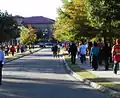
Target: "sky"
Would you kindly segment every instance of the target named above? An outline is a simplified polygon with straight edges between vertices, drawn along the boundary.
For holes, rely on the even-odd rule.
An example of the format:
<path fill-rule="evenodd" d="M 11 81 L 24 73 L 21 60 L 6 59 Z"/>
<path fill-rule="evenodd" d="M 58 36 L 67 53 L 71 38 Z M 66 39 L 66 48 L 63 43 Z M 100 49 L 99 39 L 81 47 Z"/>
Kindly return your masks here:
<path fill-rule="evenodd" d="M 47 17 L 53 19 L 55 19 L 57 16 L 57 8 L 61 7 L 62 3 L 61 4 L 61 0 L 1 0 L 0 3 L 0 9 L 2 12 L 7 11 L 8 13 L 14 15 L 12 16 L 17 15 L 19 15 L 24 17 L 37 16 L 42 16 Z"/>

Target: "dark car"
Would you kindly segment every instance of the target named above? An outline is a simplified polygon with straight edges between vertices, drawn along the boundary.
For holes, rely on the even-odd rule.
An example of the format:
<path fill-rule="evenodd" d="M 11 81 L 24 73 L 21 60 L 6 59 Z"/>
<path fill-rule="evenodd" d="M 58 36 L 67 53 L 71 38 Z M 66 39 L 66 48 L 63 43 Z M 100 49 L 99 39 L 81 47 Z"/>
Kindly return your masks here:
<path fill-rule="evenodd" d="M 51 43 L 45 43 L 45 47 L 50 47 L 50 48 L 54 45 Z"/>
<path fill-rule="evenodd" d="M 45 47 L 45 43 L 41 43 L 43 42 L 39 43 L 40 48 L 41 47 Z"/>

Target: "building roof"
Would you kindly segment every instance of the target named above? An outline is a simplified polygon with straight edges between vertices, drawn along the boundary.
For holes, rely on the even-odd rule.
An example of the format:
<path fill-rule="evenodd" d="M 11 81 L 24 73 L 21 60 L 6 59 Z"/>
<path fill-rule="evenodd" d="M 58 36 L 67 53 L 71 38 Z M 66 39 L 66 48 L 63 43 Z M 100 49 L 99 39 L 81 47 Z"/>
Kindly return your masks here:
<path fill-rule="evenodd" d="M 23 20 L 24 23 L 27 24 L 54 24 L 55 20 L 41 16 L 34 16 L 30 17 L 25 17 Z"/>
<path fill-rule="evenodd" d="M 12 17 L 16 18 L 24 18 L 24 17 L 17 15 Z"/>

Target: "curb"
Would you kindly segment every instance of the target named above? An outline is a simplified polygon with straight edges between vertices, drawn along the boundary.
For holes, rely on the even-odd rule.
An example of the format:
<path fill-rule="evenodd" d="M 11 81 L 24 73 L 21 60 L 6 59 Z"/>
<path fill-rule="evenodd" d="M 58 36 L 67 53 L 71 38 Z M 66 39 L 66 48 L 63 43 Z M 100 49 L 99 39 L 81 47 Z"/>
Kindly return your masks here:
<path fill-rule="evenodd" d="M 23 57 L 34 53 L 42 49 L 42 48 L 39 49 L 32 52 L 29 52 L 25 54 L 21 54 L 20 56 L 15 56 L 15 58 L 13 58 L 10 60 L 5 60 L 5 63 L 11 62 L 12 61 Z M 28 51 L 29 51 L 29 50 L 28 49 Z"/>
<path fill-rule="evenodd" d="M 68 65 L 66 61 L 65 60 L 64 55 L 63 57 L 63 61 L 66 69 L 69 73 L 71 75 L 78 80 L 84 83 L 85 84 L 86 84 L 102 92 L 106 94 L 112 98 L 120 98 L 120 92 L 115 91 L 109 88 L 103 86 L 91 81 L 81 77 L 81 76 L 77 74 L 73 71 L 72 70 Z"/>

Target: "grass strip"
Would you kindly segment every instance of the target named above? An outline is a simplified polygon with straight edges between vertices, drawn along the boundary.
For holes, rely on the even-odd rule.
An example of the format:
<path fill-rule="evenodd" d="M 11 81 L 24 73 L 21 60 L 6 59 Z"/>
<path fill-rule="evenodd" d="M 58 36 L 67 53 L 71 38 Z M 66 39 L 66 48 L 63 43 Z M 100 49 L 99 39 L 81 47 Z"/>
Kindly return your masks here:
<path fill-rule="evenodd" d="M 81 68 L 75 64 L 73 64 L 75 65 L 71 64 L 70 57 L 67 55 L 65 55 L 65 59 L 69 67 L 75 72 L 83 78 L 85 79 L 92 80 L 90 81 L 95 82 L 99 84 L 112 89 L 118 91 L 120 91 L 120 84 L 117 84 L 113 82 L 109 81 L 104 78 L 100 78 L 96 76 L 90 72 L 82 68 Z"/>
<path fill-rule="evenodd" d="M 96 76 L 89 72 L 85 70 L 74 64 L 71 64 L 70 57 L 66 56 L 65 55 L 65 59 L 67 62 L 69 67 L 75 72 L 79 75 L 84 78 L 98 78 Z"/>

